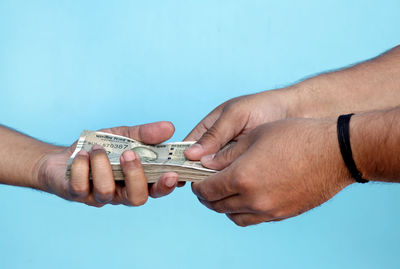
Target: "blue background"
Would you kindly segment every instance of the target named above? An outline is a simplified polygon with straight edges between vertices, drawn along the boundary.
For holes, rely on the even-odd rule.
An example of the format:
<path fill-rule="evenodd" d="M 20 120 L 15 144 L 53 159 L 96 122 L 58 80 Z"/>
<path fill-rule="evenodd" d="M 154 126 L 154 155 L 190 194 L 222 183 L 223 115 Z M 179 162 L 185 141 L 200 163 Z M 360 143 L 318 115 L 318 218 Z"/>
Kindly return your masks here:
<path fill-rule="evenodd" d="M 94 129 L 122 125 L 133 125 L 161 120 L 170 120 L 176 125 L 176 132 L 172 140 L 181 140 L 201 118 L 220 103 L 235 96 L 283 86 L 319 72 L 345 66 L 374 56 L 400 43 L 400 0 L 366 1 L 345 0 L 325 1 L 253 1 L 249 0 L 153 1 L 30 1 L 0 0 L 0 122 L 48 142 L 69 145 L 78 137 L 82 129 Z M 187 186 L 162 199 L 151 200 L 143 207 L 108 206 L 99 209 L 65 201 L 55 196 L 23 188 L 0 185 L 0 268 L 293 268 L 399 268 L 400 218 L 399 214 L 400 186 L 392 184 L 368 184 L 349 187 L 321 207 L 290 220 L 244 228 L 237 227 L 224 216 L 210 211 L 200 204 Z"/>

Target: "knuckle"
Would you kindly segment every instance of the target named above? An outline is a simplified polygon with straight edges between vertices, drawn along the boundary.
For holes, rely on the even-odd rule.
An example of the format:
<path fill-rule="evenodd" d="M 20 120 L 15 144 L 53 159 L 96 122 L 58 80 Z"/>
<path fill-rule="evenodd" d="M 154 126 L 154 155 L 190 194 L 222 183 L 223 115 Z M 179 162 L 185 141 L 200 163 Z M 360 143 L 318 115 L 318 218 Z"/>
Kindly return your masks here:
<path fill-rule="evenodd" d="M 200 144 L 205 141 L 218 141 L 220 136 L 219 133 L 218 129 L 214 126 L 210 127 L 207 132 L 203 134 L 203 135 L 199 142 Z"/>
<path fill-rule="evenodd" d="M 280 218 L 292 212 L 292 208 L 281 198 L 282 199 L 274 198 L 269 198 L 266 203 L 268 207 L 268 209 L 264 211 L 267 212 L 270 219 L 273 219 Z"/>
<path fill-rule="evenodd" d="M 297 204 L 294 206 L 282 205 L 280 206 L 275 208 L 275 209 L 271 211 L 271 215 L 272 215 L 274 219 L 285 219 L 285 218 L 297 216 L 301 214 L 307 210 L 300 209 Z"/>
<path fill-rule="evenodd" d="M 230 148 L 226 148 L 228 149 L 225 149 L 216 154 L 216 157 L 215 155 L 214 160 L 222 163 L 229 162 L 233 159 L 233 153 L 231 149 Z"/>
<path fill-rule="evenodd" d="M 73 182 L 70 182 L 69 191 L 70 195 L 74 198 L 82 197 L 87 195 L 89 192 L 88 186 L 85 184 L 81 184 Z"/>
<path fill-rule="evenodd" d="M 110 202 L 113 198 L 112 193 L 111 195 L 97 194 L 95 195 L 95 199 L 97 202 L 102 204 Z"/>
<path fill-rule="evenodd" d="M 115 186 L 114 186 L 110 184 L 104 184 L 100 186 L 98 186 L 95 188 L 96 198 L 101 201 L 108 201 L 112 199 L 114 195 L 115 191 Z"/>
<path fill-rule="evenodd" d="M 95 149 L 97 150 L 92 150 L 90 153 L 90 157 L 92 161 L 98 162 L 99 161 L 103 161 L 107 160 L 108 162 L 108 158 L 106 153 L 104 149 Z"/>
<path fill-rule="evenodd" d="M 158 184 L 153 184 L 150 190 L 150 193 L 151 197 L 156 198 L 162 197 L 164 192 L 163 191 L 162 187 Z"/>
<path fill-rule="evenodd" d="M 236 165 L 233 169 L 233 176 L 238 180 L 242 180 L 246 178 L 247 178 L 248 173 L 247 173 L 246 169 L 240 166 Z"/>
<path fill-rule="evenodd" d="M 279 218 L 280 218 L 286 214 L 287 210 L 280 202 L 273 199 L 266 199 L 266 200 L 262 202 L 263 201 L 258 202 L 258 205 L 253 206 L 254 211 L 255 210 L 260 210 L 259 213 L 261 213 L 269 220 L 273 220 Z"/>
<path fill-rule="evenodd" d="M 217 212 L 218 213 L 224 213 L 226 210 L 224 206 L 220 203 L 214 203 L 216 204 L 212 205 L 213 210 Z"/>
<path fill-rule="evenodd" d="M 202 199 L 207 200 L 205 201 L 209 201 L 211 200 L 211 196 L 210 193 L 203 188 L 202 188 L 200 189 L 199 189 L 198 193 Z"/>
<path fill-rule="evenodd" d="M 236 101 L 229 103 L 224 109 L 224 113 L 228 114 L 237 121 L 241 122 L 242 120 L 247 119 L 248 109 L 244 109 L 244 105 L 245 107 L 247 105 L 245 101 L 246 100 L 236 100 Z"/>
<path fill-rule="evenodd" d="M 246 227 L 250 225 L 243 219 L 245 218 L 237 217 L 235 218 L 233 218 L 233 222 L 238 226 L 242 227 Z"/>
<path fill-rule="evenodd" d="M 241 191 L 241 192 L 245 192 L 252 188 L 252 180 L 247 177 L 243 175 L 243 172 L 237 172 L 234 177 L 232 181 L 233 185 L 234 188 Z"/>
<path fill-rule="evenodd" d="M 201 183 L 197 183 L 199 184 L 194 184 L 192 185 L 192 189 L 195 195 L 197 196 L 203 200 L 208 200 L 210 198 L 208 193 L 205 189 Z"/>
<path fill-rule="evenodd" d="M 194 140 L 198 140 L 203 134 L 207 132 L 209 128 L 212 124 L 212 121 L 210 125 L 210 123 L 208 118 L 205 118 L 198 124 L 190 134 L 189 136 L 190 138 L 194 138 Z"/>
<path fill-rule="evenodd" d="M 79 167 L 86 166 L 87 164 L 87 159 L 88 161 L 87 157 L 80 155 L 79 155 L 75 157 L 72 163 L 72 167 L 75 168 L 79 169 Z"/>
<path fill-rule="evenodd" d="M 144 205 L 147 201 L 148 197 L 147 196 L 143 196 L 143 197 L 134 198 L 130 198 L 129 201 L 132 206 L 139 206 Z"/>
<path fill-rule="evenodd" d="M 223 111 L 224 113 L 228 114 L 235 113 L 237 111 L 236 106 L 237 108 L 238 104 L 240 104 L 239 100 L 234 100 L 234 99 L 232 100 L 224 106 Z"/>
<path fill-rule="evenodd" d="M 269 207 L 268 206 L 268 202 L 266 200 L 262 199 L 254 199 L 250 204 L 250 210 L 256 212 L 263 212 L 268 211 Z"/>
<path fill-rule="evenodd" d="M 279 218 L 280 218 L 285 215 L 284 211 L 280 210 L 271 210 L 268 215 L 270 216 L 268 217 L 272 220 Z"/>
<path fill-rule="evenodd" d="M 106 188 L 108 189 L 98 189 L 97 191 L 99 195 L 106 197 L 112 196 L 114 193 L 114 189 L 110 188 Z"/>

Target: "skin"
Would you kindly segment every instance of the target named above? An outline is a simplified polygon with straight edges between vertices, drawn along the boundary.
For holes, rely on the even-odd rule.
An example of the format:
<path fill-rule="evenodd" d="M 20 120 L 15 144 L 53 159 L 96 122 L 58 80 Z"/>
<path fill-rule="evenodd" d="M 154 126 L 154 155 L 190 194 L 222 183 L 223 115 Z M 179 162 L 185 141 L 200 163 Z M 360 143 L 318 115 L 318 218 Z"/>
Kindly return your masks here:
<path fill-rule="evenodd" d="M 214 169 L 223 170 L 203 181 L 192 185 L 193 191 L 205 206 L 220 213 L 224 213 L 240 227 L 263 222 L 280 220 L 296 216 L 325 202 L 353 181 L 347 171 L 342 160 L 337 142 L 335 121 L 330 120 L 292 119 L 261 125 L 240 140 L 234 145 L 218 153 L 212 158 L 204 158 L 202 161 L 205 166 Z"/>
<path fill-rule="evenodd" d="M 336 118 L 314 119 L 304 119 L 296 118 L 260 125 L 232 146 L 202 160 L 204 166 L 221 171 L 198 183 L 192 185 L 193 191 L 205 206 L 219 213 L 224 213 L 239 226 L 245 226 L 272 221 L 278 221 L 299 215 L 327 201 L 344 188 L 354 182 L 342 159 L 337 139 Z M 400 182 L 400 141 L 400 107 L 392 109 L 358 114 L 350 121 L 350 133 L 354 159 L 364 177 L 372 181 Z"/>
<path fill-rule="evenodd" d="M 396 146 L 396 136 L 398 110 L 383 110 L 398 106 L 400 95 L 400 47 L 397 47 L 377 58 L 340 71 L 320 75 L 286 88 L 235 98 L 222 104 L 203 119 L 185 139 L 199 141 L 184 153 L 190 160 L 201 160 L 206 167 L 222 169 L 220 173 L 192 186 L 194 192 L 205 205 L 219 212 L 225 213 L 238 225 L 245 226 L 271 220 L 279 220 L 298 215 L 322 203 L 353 182 L 339 157 L 334 129 L 337 115 L 346 113 L 373 110 L 382 110 L 365 116 L 357 115 L 354 120 L 357 129 L 354 133 L 354 159 L 363 173 L 375 180 L 394 181 L 398 178 Z M 148 189 L 137 155 L 132 152 L 125 152 L 120 160 L 126 175 L 125 186 L 116 185 L 112 178 L 110 167 L 103 148 L 94 148 L 89 152 L 80 152 L 74 161 L 71 181 L 65 182 L 66 163 L 76 144 L 66 148 L 49 145 L 0 126 L 1 145 L 0 162 L 0 183 L 34 188 L 53 193 L 66 199 L 81 202 L 100 207 L 106 203 L 136 205 L 144 204 L 148 196 L 159 197 L 170 193 L 178 184 L 177 174 L 171 173 L 163 175 L 160 180 Z M 130 137 L 151 144 L 161 143 L 173 134 L 173 124 L 162 122 L 151 125 L 112 128 L 103 131 Z M 236 145 L 214 156 L 230 140 L 238 141 Z M 92 186 L 88 180 L 89 164 L 92 169 L 94 178 Z M 379 142 L 386 146 L 376 150 L 371 146 Z"/>
<path fill-rule="evenodd" d="M 215 153 L 231 140 L 236 140 L 247 134 L 256 127 L 262 124 L 279 120 L 291 118 L 313 118 L 336 117 L 341 114 L 354 113 L 366 111 L 385 109 L 395 107 L 399 104 L 400 96 L 400 46 L 398 46 L 376 58 L 339 71 L 319 75 L 288 87 L 234 98 L 223 103 L 213 110 L 202 120 L 196 126 L 186 137 L 184 141 L 196 141 L 198 142 L 184 153 L 190 160 L 197 160 L 206 155 Z"/>
<path fill-rule="evenodd" d="M 149 196 L 156 198 L 169 194 L 178 184 L 178 177 L 176 173 L 166 173 L 154 184 L 148 185 L 138 156 L 135 152 L 128 150 L 123 153 L 120 160 L 125 177 L 124 184 L 116 184 L 113 178 L 111 167 L 105 151 L 101 146 L 94 146 L 90 152 L 83 151 L 79 152 L 73 161 L 70 180 L 64 179 L 68 160 L 75 149 L 76 142 L 69 147 L 61 147 L 48 144 L 0 126 L 0 148 L 5 149 L 0 152 L 0 183 L 4 184 L 34 188 L 57 195 L 67 200 L 79 202 L 100 208 L 107 203 L 134 206 L 144 205 Z M 174 126 L 169 122 L 158 122 L 154 123 L 130 127 L 125 126 L 106 129 L 100 131 L 129 137 L 150 144 L 157 144 L 169 139 L 174 134 Z M 89 182 L 89 166 L 92 170 L 93 182 Z"/>
<path fill-rule="evenodd" d="M 193 190 L 203 204 L 218 212 L 224 213 L 238 225 L 245 226 L 266 221 L 279 220 L 295 216 L 323 203 L 345 187 L 353 182 L 344 165 L 337 142 L 336 121 L 339 114 L 360 113 L 352 121 L 357 122 L 359 117 L 366 117 L 359 120 L 366 124 L 370 118 L 377 117 L 376 124 L 367 129 L 358 126 L 361 136 L 357 131 L 352 138 L 351 143 L 355 143 L 355 162 L 369 174 L 369 164 L 379 156 L 381 160 L 375 166 L 376 170 L 381 171 L 390 154 L 394 159 L 398 159 L 393 147 L 380 154 L 370 153 L 374 149 L 363 149 L 374 145 L 366 143 L 365 137 L 372 133 L 371 141 L 380 141 L 385 144 L 389 140 L 381 130 L 380 121 L 393 127 L 394 119 L 383 117 L 387 111 L 398 106 L 400 98 L 400 45 L 376 58 L 346 69 L 317 76 L 286 88 L 234 98 L 220 105 L 204 118 L 189 134 L 185 139 L 198 141 L 184 153 L 189 160 L 201 160 L 204 166 L 222 171 L 201 182 L 192 185 Z M 391 174 L 384 176 L 379 172 L 370 179 L 395 180 L 400 174 Z M 214 155 L 231 140 L 238 141 L 233 148 Z M 368 151 L 369 160 L 364 159 L 363 151 Z M 362 111 L 376 111 L 372 114 L 364 115 Z"/>

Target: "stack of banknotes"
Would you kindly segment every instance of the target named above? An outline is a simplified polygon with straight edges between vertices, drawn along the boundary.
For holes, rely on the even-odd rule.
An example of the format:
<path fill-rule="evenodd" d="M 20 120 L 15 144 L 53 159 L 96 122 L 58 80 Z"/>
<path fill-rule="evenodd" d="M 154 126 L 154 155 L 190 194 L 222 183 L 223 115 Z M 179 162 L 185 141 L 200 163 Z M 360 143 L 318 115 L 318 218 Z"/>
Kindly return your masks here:
<path fill-rule="evenodd" d="M 117 135 L 102 132 L 90 131 L 84 130 L 77 143 L 77 147 L 69 160 L 66 175 L 69 179 L 71 172 L 71 166 L 74 158 L 79 151 L 83 149 L 89 152 L 93 145 L 97 144 L 102 146 L 106 151 L 111 164 L 115 180 L 124 180 L 124 175 L 120 165 L 120 157 L 123 152 L 127 150 L 133 150 L 138 154 L 141 160 L 146 177 L 149 183 L 156 182 L 161 175 L 166 172 L 176 172 L 179 176 L 179 181 L 190 181 L 195 182 L 203 179 L 216 172 L 215 170 L 208 169 L 202 166 L 200 162 L 186 160 L 183 152 L 195 142 L 187 142 L 167 143 L 155 145 L 147 145 L 129 138 Z"/>

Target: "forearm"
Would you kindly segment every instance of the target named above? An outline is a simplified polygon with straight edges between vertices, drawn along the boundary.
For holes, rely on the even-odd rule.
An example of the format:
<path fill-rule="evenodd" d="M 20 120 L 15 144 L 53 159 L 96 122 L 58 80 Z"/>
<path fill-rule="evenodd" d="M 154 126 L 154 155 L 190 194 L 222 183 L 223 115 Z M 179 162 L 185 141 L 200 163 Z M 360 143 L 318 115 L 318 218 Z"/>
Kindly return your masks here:
<path fill-rule="evenodd" d="M 377 181 L 396 182 L 400 182 L 400 107 L 381 111 L 363 113 L 352 116 L 350 123 L 350 138 L 353 156 L 357 167 L 365 179 Z"/>
<path fill-rule="evenodd" d="M 358 112 L 391 108 L 400 104 L 400 46 L 398 46 L 376 58 L 339 71 L 323 74 L 307 80 L 286 89 L 286 95 L 290 97 L 289 117 L 329 117 L 352 112 Z"/>
<path fill-rule="evenodd" d="M 46 154 L 59 151 L 61 148 L 47 144 L 2 126 L 0 126 L 0 183 L 4 184 L 28 187 L 39 188 L 39 184 L 37 181 L 37 168 L 40 162 Z"/>

